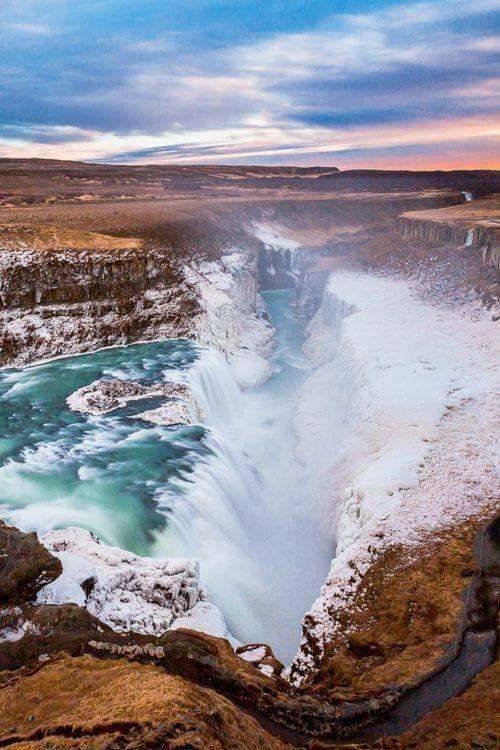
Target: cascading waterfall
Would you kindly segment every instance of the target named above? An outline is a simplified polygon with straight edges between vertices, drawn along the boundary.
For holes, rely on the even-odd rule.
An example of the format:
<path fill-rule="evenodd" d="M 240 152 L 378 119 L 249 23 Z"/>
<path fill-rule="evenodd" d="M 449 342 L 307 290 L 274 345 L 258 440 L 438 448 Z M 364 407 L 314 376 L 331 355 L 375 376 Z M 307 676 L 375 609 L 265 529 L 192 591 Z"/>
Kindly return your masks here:
<path fill-rule="evenodd" d="M 143 555 L 186 556 L 199 560 L 202 581 L 223 613 L 231 632 L 243 642 L 269 642 L 283 661 L 291 660 L 300 641 L 301 621 L 324 582 L 333 551 L 324 509 L 318 496 L 311 493 L 311 480 L 298 457 L 294 422 L 310 366 L 301 351 L 305 324 L 291 315 L 292 290 L 265 292 L 270 315 L 277 330 L 276 346 L 271 361 L 273 375 L 265 384 L 242 393 L 222 352 L 200 349 L 188 341 L 174 340 L 121 347 L 55 361 L 40 366 L 0 373 L 0 432 L 7 436 L 0 440 L 0 504 L 4 518 L 26 530 L 44 531 L 75 525 L 91 530 L 106 542 Z M 160 426 L 140 419 L 141 412 L 155 405 L 154 399 L 132 401 L 110 413 L 97 416 L 72 412 L 65 399 L 78 389 L 104 377 L 131 380 L 150 385 L 166 380 L 188 381 L 199 407 L 201 425 Z"/>
<path fill-rule="evenodd" d="M 270 642 L 280 657 L 289 661 L 299 643 L 301 618 L 323 582 L 331 557 L 331 544 L 325 532 L 320 508 L 312 508 L 303 467 L 295 455 L 296 443 L 292 424 L 300 387 L 307 373 L 307 363 L 300 353 L 301 336 L 292 328 L 297 326 L 288 308 L 290 293 L 272 292 L 270 298 L 273 321 L 281 314 L 280 339 L 274 358 L 275 374 L 263 388 L 241 393 L 222 354 L 214 351 L 205 351 L 191 369 L 188 378 L 210 432 L 206 440 L 210 455 L 198 462 L 193 470 L 157 494 L 156 500 L 168 515 L 167 527 L 157 534 L 156 554 L 190 555 L 200 560 L 202 581 L 207 585 L 215 602 L 223 611 L 231 631 L 239 640 Z"/>

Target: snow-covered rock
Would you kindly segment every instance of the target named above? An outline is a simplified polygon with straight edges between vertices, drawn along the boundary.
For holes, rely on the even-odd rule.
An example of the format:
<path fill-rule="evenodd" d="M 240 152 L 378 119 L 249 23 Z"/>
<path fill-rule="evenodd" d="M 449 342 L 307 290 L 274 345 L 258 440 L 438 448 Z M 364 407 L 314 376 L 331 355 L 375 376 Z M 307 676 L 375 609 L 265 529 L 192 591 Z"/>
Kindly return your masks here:
<path fill-rule="evenodd" d="M 236 354 L 232 356 L 230 364 L 233 376 L 240 387 L 244 389 L 250 387 L 255 387 L 260 385 L 266 381 L 272 373 L 271 366 L 268 360 L 254 350 L 241 348 Z"/>
<path fill-rule="evenodd" d="M 47 532 L 41 539 L 44 545 L 62 561 L 63 574 L 39 592 L 37 602 L 57 604 L 73 602 L 86 607 L 89 612 L 118 632 L 133 631 L 157 636 L 171 627 L 186 627 L 224 636 L 227 632 L 222 614 L 208 599 L 206 591 L 200 586 L 198 564 L 192 560 L 180 559 L 156 559 L 138 556 L 130 552 L 103 544 L 88 531 L 76 527 Z"/>
<path fill-rule="evenodd" d="M 84 386 L 73 393 L 67 398 L 67 404 L 71 410 L 94 415 L 106 414 L 125 405 L 128 401 L 146 396 L 161 395 L 161 391 L 159 387 L 151 389 L 137 382 L 117 379 L 107 379 L 103 378 Z"/>
<path fill-rule="evenodd" d="M 311 493 L 326 499 L 332 536 L 337 542 L 336 554 L 324 587 L 304 622 L 315 623 L 307 638 L 318 644 L 319 653 L 335 622 L 331 612 L 346 605 L 346 599 L 356 588 L 375 551 L 392 544 L 415 545 L 427 534 L 481 512 L 498 492 L 498 480 L 494 471 L 496 410 L 493 397 L 498 381 L 498 352 L 495 323 L 486 315 L 477 315 L 477 310 L 441 308 L 424 302 L 406 281 L 345 272 L 331 275 L 322 306 L 309 326 L 305 351 L 317 368 L 304 384 L 296 421 L 300 457 L 307 467 Z M 313 667 L 310 653 L 300 651 L 295 661 L 298 675 Z"/>
<path fill-rule="evenodd" d="M 22 639 L 25 635 L 30 634 L 35 636 L 40 635 L 39 629 L 31 622 L 24 619 L 21 607 L 9 607 L 11 608 L 0 609 L 0 643 L 5 641 L 10 642 L 15 642 Z"/>
<path fill-rule="evenodd" d="M 164 425 L 193 424 L 196 420 L 196 412 L 188 402 L 178 399 L 174 399 L 163 404 L 159 408 L 148 410 L 137 415 L 136 418 L 159 425 Z"/>
<path fill-rule="evenodd" d="M 186 281 L 197 289 L 198 302 L 203 312 L 195 318 L 196 339 L 202 344 L 222 351 L 233 368 L 235 377 L 243 388 L 259 384 L 271 376 L 271 366 L 267 360 L 273 348 L 274 327 L 264 318 L 264 305 L 258 293 L 257 261 L 242 252 L 233 252 L 222 256 L 221 261 L 193 263 L 186 268 Z"/>
<path fill-rule="evenodd" d="M 142 412 L 134 417 L 160 425 L 191 424 L 197 420 L 197 410 L 193 396 L 187 384 L 183 383 L 159 383 L 147 386 L 134 381 L 103 378 L 79 389 L 69 396 L 66 401 L 69 407 L 74 411 L 96 415 L 102 415 L 124 406 L 131 401 L 162 396 L 169 398 L 160 407 Z"/>

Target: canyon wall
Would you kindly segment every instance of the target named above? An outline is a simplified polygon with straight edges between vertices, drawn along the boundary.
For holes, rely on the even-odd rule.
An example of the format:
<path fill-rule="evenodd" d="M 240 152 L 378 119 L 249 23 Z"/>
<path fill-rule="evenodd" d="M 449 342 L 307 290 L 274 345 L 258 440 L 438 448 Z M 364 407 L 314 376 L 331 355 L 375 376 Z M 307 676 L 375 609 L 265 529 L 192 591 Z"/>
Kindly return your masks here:
<path fill-rule="evenodd" d="M 16 245 L 0 248 L 0 363 L 20 365 L 46 358 L 94 350 L 100 347 L 161 338 L 191 337 L 203 344 L 219 348 L 234 359 L 241 350 L 254 350 L 264 357 L 269 351 L 270 327 L 263 317 L 262 305 L 258 293 L 257 262 L 255 257 L 243 252 L 220 253 L 218 261 L 206 261 L 187 256 L 176 256 L 171 247 L 153 247 L 139 241 L 137 247 L 115 247 L 111 250 L 65 246 L 36 249 Z"/>
<path fill-rule="evenodd" d="M 404 238 L 422 240 L 435 244 L 444 244 L 467 247 L 479 253 L 484 264 L 490 265 L 496 268 L 500 268 L 500 233 L 497 227 L 490 222 L 480 224 L 449 222 L 444 216 L 442 221 L 417 217 L 413 218 L 409 215 L 403 215 L 398 221 L 397 226 L 399 231 Z"/>
<path fill-rule="evenodd" d="M 234 348 L 235 337 L 246 338 L 241 347 L 265 353 L 266 343 L 250 344 L 241 319 L 236 324 L 227 305 L 213 295 L 200 304 L 204 273 L 211 277 L 207 287 L 218 285 L 208 264 L 238 251 L 257 258 L 257 266 L 221 267 L 219 273 L 233 275 L 231 294 L 241 317 L 248 314 L 263 318 L 255 284 L 265 289 L 294 287 L 293 309 L 298 316 L 308 318 L 315 312 L 333 262 L 362 264 L 382 247 L 387 232 L 393 230 L 398 216 L 409 209 L 425 210 L 464 202 L 461 192 L 443 191 L 343 194 L 327 197 L 293 195 L 238 203 L 237 199 L 212 205 L 208 202 L 175 206 L 167 216 L 162 201 L 91 205 L 59 204 L 44 207 L 2 210 L 5 223 L 0 226 L 0 364 L 26 364 L 36 360 L 142 340 L 180 336 L 194 337 L 206 344 L 218 340 L 221 348 Z M 210 331 L 203 308 L 209 306 L 221 324 Z M 498 258 L 488 236 L 481 241 L 485 258 Z M 401 220 L 402 232 L 408 233 L 406 220 Z M 472 240 L 479 242 L 479 229 Z"/>
<path fill-rule="evenodd" d="M 42 251 L 18 247 L 0 248 L 0 363 L 25 364 L 34 360 L 87 351 L 109 345 L 121 344 L 143 339 L 189 335 L 189 319 L 198 309 L 196 296 L 177 268 L 173 268 L 170 250 L 135 248 L 122 248 L 109 250 L 61 248 Z"/>

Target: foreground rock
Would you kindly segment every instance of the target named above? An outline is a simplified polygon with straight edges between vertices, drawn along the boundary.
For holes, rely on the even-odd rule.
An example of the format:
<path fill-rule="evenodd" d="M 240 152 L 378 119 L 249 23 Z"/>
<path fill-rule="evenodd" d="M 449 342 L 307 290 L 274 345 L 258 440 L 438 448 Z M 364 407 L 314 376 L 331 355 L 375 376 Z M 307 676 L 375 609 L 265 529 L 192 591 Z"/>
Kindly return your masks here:
<path fill-rule="evenodd" d="M 234 703 L 206 686 L 198 686 L 178 675 L 166 673 L 161 666 L 131 662 L 126 659 L 97 659 L 89 655 L 74 657 L 65 656 L 40 663 L 34 672 L 0 673 L 0 741 L 19 750 L 40 750 L 47 748 L 109 749 L 170 748 L 197 750 L 275 750 L 293 747 L 325 748 L 339 746 L 334 742 L 312 742 L 296 737 L 292 743 L 274 736 L 246 712 L 242 712 Z M 498 694 L 498 663 L 482 673 L 462 695 L 448 702 L 444 708 L 431 713 L 401 737 L 389 737 L 371 742 L 349 743 L 349 747 L 400 750 L 419 748 L 426 750 L 448 747 L 495 749 L 499 733 L 494 721 L 495 698 Z"/>
<path fill-rule="evenodd" d="M 26 604 L 0 610 L 0 669 L 12 670 L 24 665 L 42 663 L 52 654 L 64 651 L 71 653 L 81 651 L 82 644 L 90 638 L 102 638 L 110 629 L 82 607 L 75 604 L 47 605 Z"/>
<path fill-rule="evenodd" d="M 58 577 L 62 570 L 61 562 L 47 550 L 39 541 L 35 533 L 26 534 L 13 527 L 7 525 L 0 519 L 0 604 L 13 604 L 33 600 L 40 589 Z"/>
<path fill-rule="evenodd" d="M 207 594 L 200 585 L 198 566 L 194 561 L 178 559 L 158 560 L 138 556 L 124 550 L 103 544 L 89 532 L 75 528 L 47 532 L 43 538 L 43 543 L 62 562 L 62 575 L 39 592 L 38 602 L 56 604 L 72 602 L 85 607 L 94 616 L 118 632 L 133 631 L 139 633 L 159 635 L 174 625 L 200 629 L 215 635 L 226 636 L 227 629 L 220 611 L 208 601 Z"/>
<path fill-rule="evenodd" d="M 0 673 L 0 742 L 20 748 L 55 747 L 101 748 L 162 746 L 201 748 L 211 747 L 213 730 L 221 748 L 245 749 L 254 747 L 332 747 L 331 738 L 373 736 L 373 746 L 365 737 L 362 747 L 412 747 L 411 732 L 400 746 L 398 739 L 376 741 L 376 736 L 393 734 L 402 711 L 410 724 L 415 696 L 424 714 L 430 698 L 439 702 L 457 690 L 457 672 L 453 660 L 469 637 L 492 646 L 491 634 L 496 615 L 492 586 L 498 563 L 498 528 L 492 525 L 477 538 L 476 548 L 481 568 L 466 584 L 460 568 L 459 576 L 470 592 L 461 611 L 451 612 L 450 623 L 458 616 L 462 626 L 439 666 L 417 676 L 413 664 L 426 649 L 426 626 L 434 639 L 444 617 L 434 613 L 436 603 L 426 601 L 436 573 L 454 565 L 453 547 L 447 551 L 449 561 L 423 567 L 420 576 L 403 569 L 391 588 L 391 567 L 381 584 L 388 587 L 386 602 L 374 603 L 369 621 L 361 614 L 353 629 L 372 629 L 371 641 L 353 636 L 350 652 L 334 663 L 323 684 L 308 684 L 297 693 L 279 676 L 267 676 L 235 653 L 227 641 L 187 630 L 168 631 L 160 637 L 114 632 L 76 605 L 18 608 L 14 614 L 23 622 L 11 623 L 12 637 L 0 644 Z M 407 591 L 410 620 L 395 631 L 395 639 L 412 632 L 413 643 L 402 649 L 398 642 L 377 646 L 404 616 L 407 604 L 397 607 L 397 591 Z M 243 657 L 272 666 L 272 654 L 259 643 L 238 649 Z M 488 719 L 483 701 L 479 713 L 483 724 L 468 719 L 468 736 L 480 736 Z M 475 567 L 468 538 L 459 559 L 466 573 Z M 454 726 L 439 718 L 441 736 L 453 737 Z M 458 656 L 458 666 L 467 687 L 469 663 Z M 443 576 L 442 598 L 446 604 L 452 578 Z M 234 719 L 227 725 L 221 717 L 221 705 L 228 706 Z M 332 691 L 333 685 L 351 678 L 351 688 Z M 184 738 L 186 715 L 202 734 L 198 737 L 191 722 Z M 166 726 L 176 727 L 173 736 L 160 734 Z M 166 687 L 171 686 L 178 699 L 171 703 Z M 231 726 L 245 729 L 244 734 L 231 734 Z M 136 719 L 136 697 L 144 714 Z M 135 686 L 140 684 L 144 700 L 138 699 Z M 486 731 L 494 738 L 495 728 L 488 722 Z M 159 696 L 163 713 L 156 723 Z M 431 715 L 424 720 L 430 728 L 434 720 Z M 425 604 L 428 608 L 420 617 L 419 608 Z M 474 690 L 471 705 L 480 698 Z M 125 675 L 123 680 L 114 681 L 117 673 Z M 433 729 L 419 730 L 421 737 Z M 355 692 L 350 672 L 357 681 Z M 342 667 L 348 658 L 353 666 Z"/>

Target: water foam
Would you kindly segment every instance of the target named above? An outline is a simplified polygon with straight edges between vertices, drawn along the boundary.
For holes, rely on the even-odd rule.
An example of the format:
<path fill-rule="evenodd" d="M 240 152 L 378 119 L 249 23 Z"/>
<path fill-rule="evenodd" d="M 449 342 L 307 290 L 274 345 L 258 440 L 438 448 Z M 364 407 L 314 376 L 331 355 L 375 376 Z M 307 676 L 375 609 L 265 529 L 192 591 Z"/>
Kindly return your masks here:
<path fill-rule="evenodd" d="M 200 560 L 201 578 L 225 616 L 230 630 L 240 641 L 269 641 L 282 659 L 292 658 L 300 637 L 300 620 L 323 581 L 331 556 L 331 544 L 323 530 L 321 508 L 311 508 L 303 467 L 297 459 L 293 420 L 299 386 L 307 372 L 307 364 L 300 354 L 300 337 L 293 331 L 292 342 L 278 348 L 274 359 L 275 376 L 268 384 L 256 390 L 241 392 L 225 359 L 220 353 L 208 350 L 202 354 L 189 373 L 188 379 L 209 431 L 205 441 L 210 453 L 199 461 L 192 472 L 186 473 L 172 485 L 157 493 L 156 500 L 168 516 L 167 528 L 157 533 L 157 554 L 193 555 Z M 288 297 L 277 294 L 277 312 L 287 309 Z"/>

